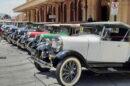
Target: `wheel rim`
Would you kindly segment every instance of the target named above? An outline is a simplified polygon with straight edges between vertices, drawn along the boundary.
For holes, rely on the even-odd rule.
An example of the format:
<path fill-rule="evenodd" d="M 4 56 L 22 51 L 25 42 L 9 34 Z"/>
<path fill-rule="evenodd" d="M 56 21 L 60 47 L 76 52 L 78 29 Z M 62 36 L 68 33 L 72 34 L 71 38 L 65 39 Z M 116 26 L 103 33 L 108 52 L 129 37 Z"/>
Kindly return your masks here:
<path fill-rule="evenodd" d="M 59 73 L 60 75 L 60 79 L 62 83 L 62 84 L 66 86 L 67 84 L 67 86 L 71 86 L 77 83 L 81 75 L 82 68 L 80 63 L 78 59 L 74 58 L 71 58 L 71 57 L 65 61 L 62 65 Z"/>
<path fill-rule="evenodd" d="M 62 76 L 63 80 L 67 83 L 71 83 L 75 78 L 77 76 L 78 70 L 77 65 L 74 61 L 70 61 L 66 63 L 63 68 L 62 72 Z"/>

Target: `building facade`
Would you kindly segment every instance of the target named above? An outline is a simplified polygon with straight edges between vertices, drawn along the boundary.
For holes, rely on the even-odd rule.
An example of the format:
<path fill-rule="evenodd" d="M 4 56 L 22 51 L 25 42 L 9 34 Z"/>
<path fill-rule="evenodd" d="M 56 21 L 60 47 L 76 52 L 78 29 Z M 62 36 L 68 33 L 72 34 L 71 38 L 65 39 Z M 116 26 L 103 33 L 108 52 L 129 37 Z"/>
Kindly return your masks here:
<path fill-rule="evenodd" d="M 26 0 L 28 1 L 24 4 L 14 9 L 15 12 L 23 12 L 24 15 L 26 15 L 26 21 L 39 22 L 58 22 L 56 23 L 61 22 L 61 23 L 64 22 L 85 22 L 89 19 L 88 18 L 92 17 L 94 21 L 121 21 L 130 24 L 130 11 L 129 13 L 130 5 L 130 0 Z M 114 8 L 111 7 L 114 6 L 115 6 L 117 13 L 116 11 L 116 15 L 113 15 L 112 12 Z M 116 2 L 116 4 L 113 4 L 113 2 Z"/>

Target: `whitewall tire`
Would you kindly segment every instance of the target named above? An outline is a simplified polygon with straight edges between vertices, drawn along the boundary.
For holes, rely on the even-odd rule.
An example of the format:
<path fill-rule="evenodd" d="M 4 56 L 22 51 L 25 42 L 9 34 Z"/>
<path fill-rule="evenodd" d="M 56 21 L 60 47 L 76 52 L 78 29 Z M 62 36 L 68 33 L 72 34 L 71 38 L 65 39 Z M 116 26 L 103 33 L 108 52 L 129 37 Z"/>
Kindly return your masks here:
<path fill-rule="evenodd" d="M 82 69 L 82 67 L 80 62 L 77 58 L 73 57 L 69 57 L 65 59 L 59 63 L 57 67 L 56 74 L 57 80 L 59 83 L 60 84 L 64 86 L 72 86 L 76 84 L 79 80 L 81 75 Z"/>

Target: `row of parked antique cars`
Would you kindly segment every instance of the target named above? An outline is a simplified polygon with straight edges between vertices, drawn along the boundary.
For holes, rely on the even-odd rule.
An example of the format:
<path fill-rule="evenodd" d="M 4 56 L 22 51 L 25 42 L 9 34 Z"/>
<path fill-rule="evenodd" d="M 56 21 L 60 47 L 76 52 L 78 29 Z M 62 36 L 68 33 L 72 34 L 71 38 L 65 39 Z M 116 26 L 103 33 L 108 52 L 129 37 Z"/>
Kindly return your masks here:
<path fill-rule="evenodd" d="M 52 68 L 56 68 L 56 77 L 59 84 L 65 86 L 71 86 L 76 84 L 79 80 L 83 69 L 86 68 L 86 69 L 96 73 L 129 73 L 130 71 L 130 42 L 129 44 L 130 36 L 130 26 L 124 23 L 120 22 L 93 22 L 89 23 L 67 24 L 58 24 L 46 22 L 47 23 L 33 23 L 29 24 L 21 22 L 19 27 L 12 25 L 2 25 L 1 27 L 4 32 L 4 36 L 3 37 L 10 43 L 14 45 L 17 45 L 18 48 L 23 48 L 21 49 L 27 50 L 28 54 L 30 54 L 32 59 L 34 60 L 34 64 L 37 69 L 41 72 L 46 72 L 50 70 Z"/>

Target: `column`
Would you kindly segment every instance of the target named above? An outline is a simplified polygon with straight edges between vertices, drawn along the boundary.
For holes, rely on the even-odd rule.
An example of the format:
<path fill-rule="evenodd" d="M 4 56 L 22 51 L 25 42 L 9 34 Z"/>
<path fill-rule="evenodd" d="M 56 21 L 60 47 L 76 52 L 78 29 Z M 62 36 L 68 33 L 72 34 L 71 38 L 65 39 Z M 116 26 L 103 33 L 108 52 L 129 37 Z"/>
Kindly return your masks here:
<path fill-rule="evenodd" d="M 87 21 L 87 13 L 86 15 L 87 11 L 86 13 L 87 9 L 86 11 L 87 7 L 87 4 L 86 6 L 87 2 L 86 0 L 82 0 L 82 4 L 83 8 L 82 6 L 83 14 L 83 21 Z"/>
<path fill-rule="evenodd" d="M 56 21 L 57 23 L 59 19 L 58 18 L 59 15 L 58 14 L 59 11 L 58 10 L 59 4 L 57 4 L 55 5 L 56 11 L 55 9 L 56 13 L 55 16 L 56 14 Z"/>
<path fill-rule="evenodd" d="M 127 23 L 130 24 L 130 10 L 129 12 L 130 6 L 130 0 L 127 0 L 128 3 L 127 8 L 128 12 L 127 10 L 128 13 L 127 14 Z"/>
<path fill-rule="evenodd" d="M 45 4 L 44 9 L 44 22 L 48 21 L 47 20 L 47 6 Z"/>
<path fill-rule="evenodd" d="M 130 6 L 130 0 L 122 0 L 124 1 L 120 0 L 119 1 L 119 12 L 117 16 L 117 20 L 120 21 L 130 24 L 130 10 L 129 12 Z"/>
<path fill-rule="evenodd" d="M 30 19 L 33 23 L 35 20 L 34 18 L 35 16 L 34 10 L 31 10 L 31 19 Z"/>
<path fill-rule="evenodd" d="M 70 17 L 73 17 L 71 16 L 70 15 L 70 5 L 72 1 L 68 1 L 66 5 L 66 10 L 67 22 L 70 22 Z"/>
<path fill-rule="evenodd" d="M 44 7 L 42 7 L 42 12 L 41 10 L 42 15 L 41 13 L 42 21 L 43 23 L 44 21 Z"/>
<path fill-rule="evenodd" d="M 30 11 L 28 9 L 27 14 L 27 21 L 30 21 Z"/>
<path fill-rule="evenodd" d="M 39 13 L 38 11 L 39 15 L 38 18 L 39 16 L 39 22 L 42 22 L 42 18 L 41 14 L 42 16 L 41 8 L 39 8 Z"/>
<path fill-rule="evenodd" d="M 38 9 L 36 7 L 36 16 L 35 14 L 36 18 L 36 22 L 38 22 Z"/>

